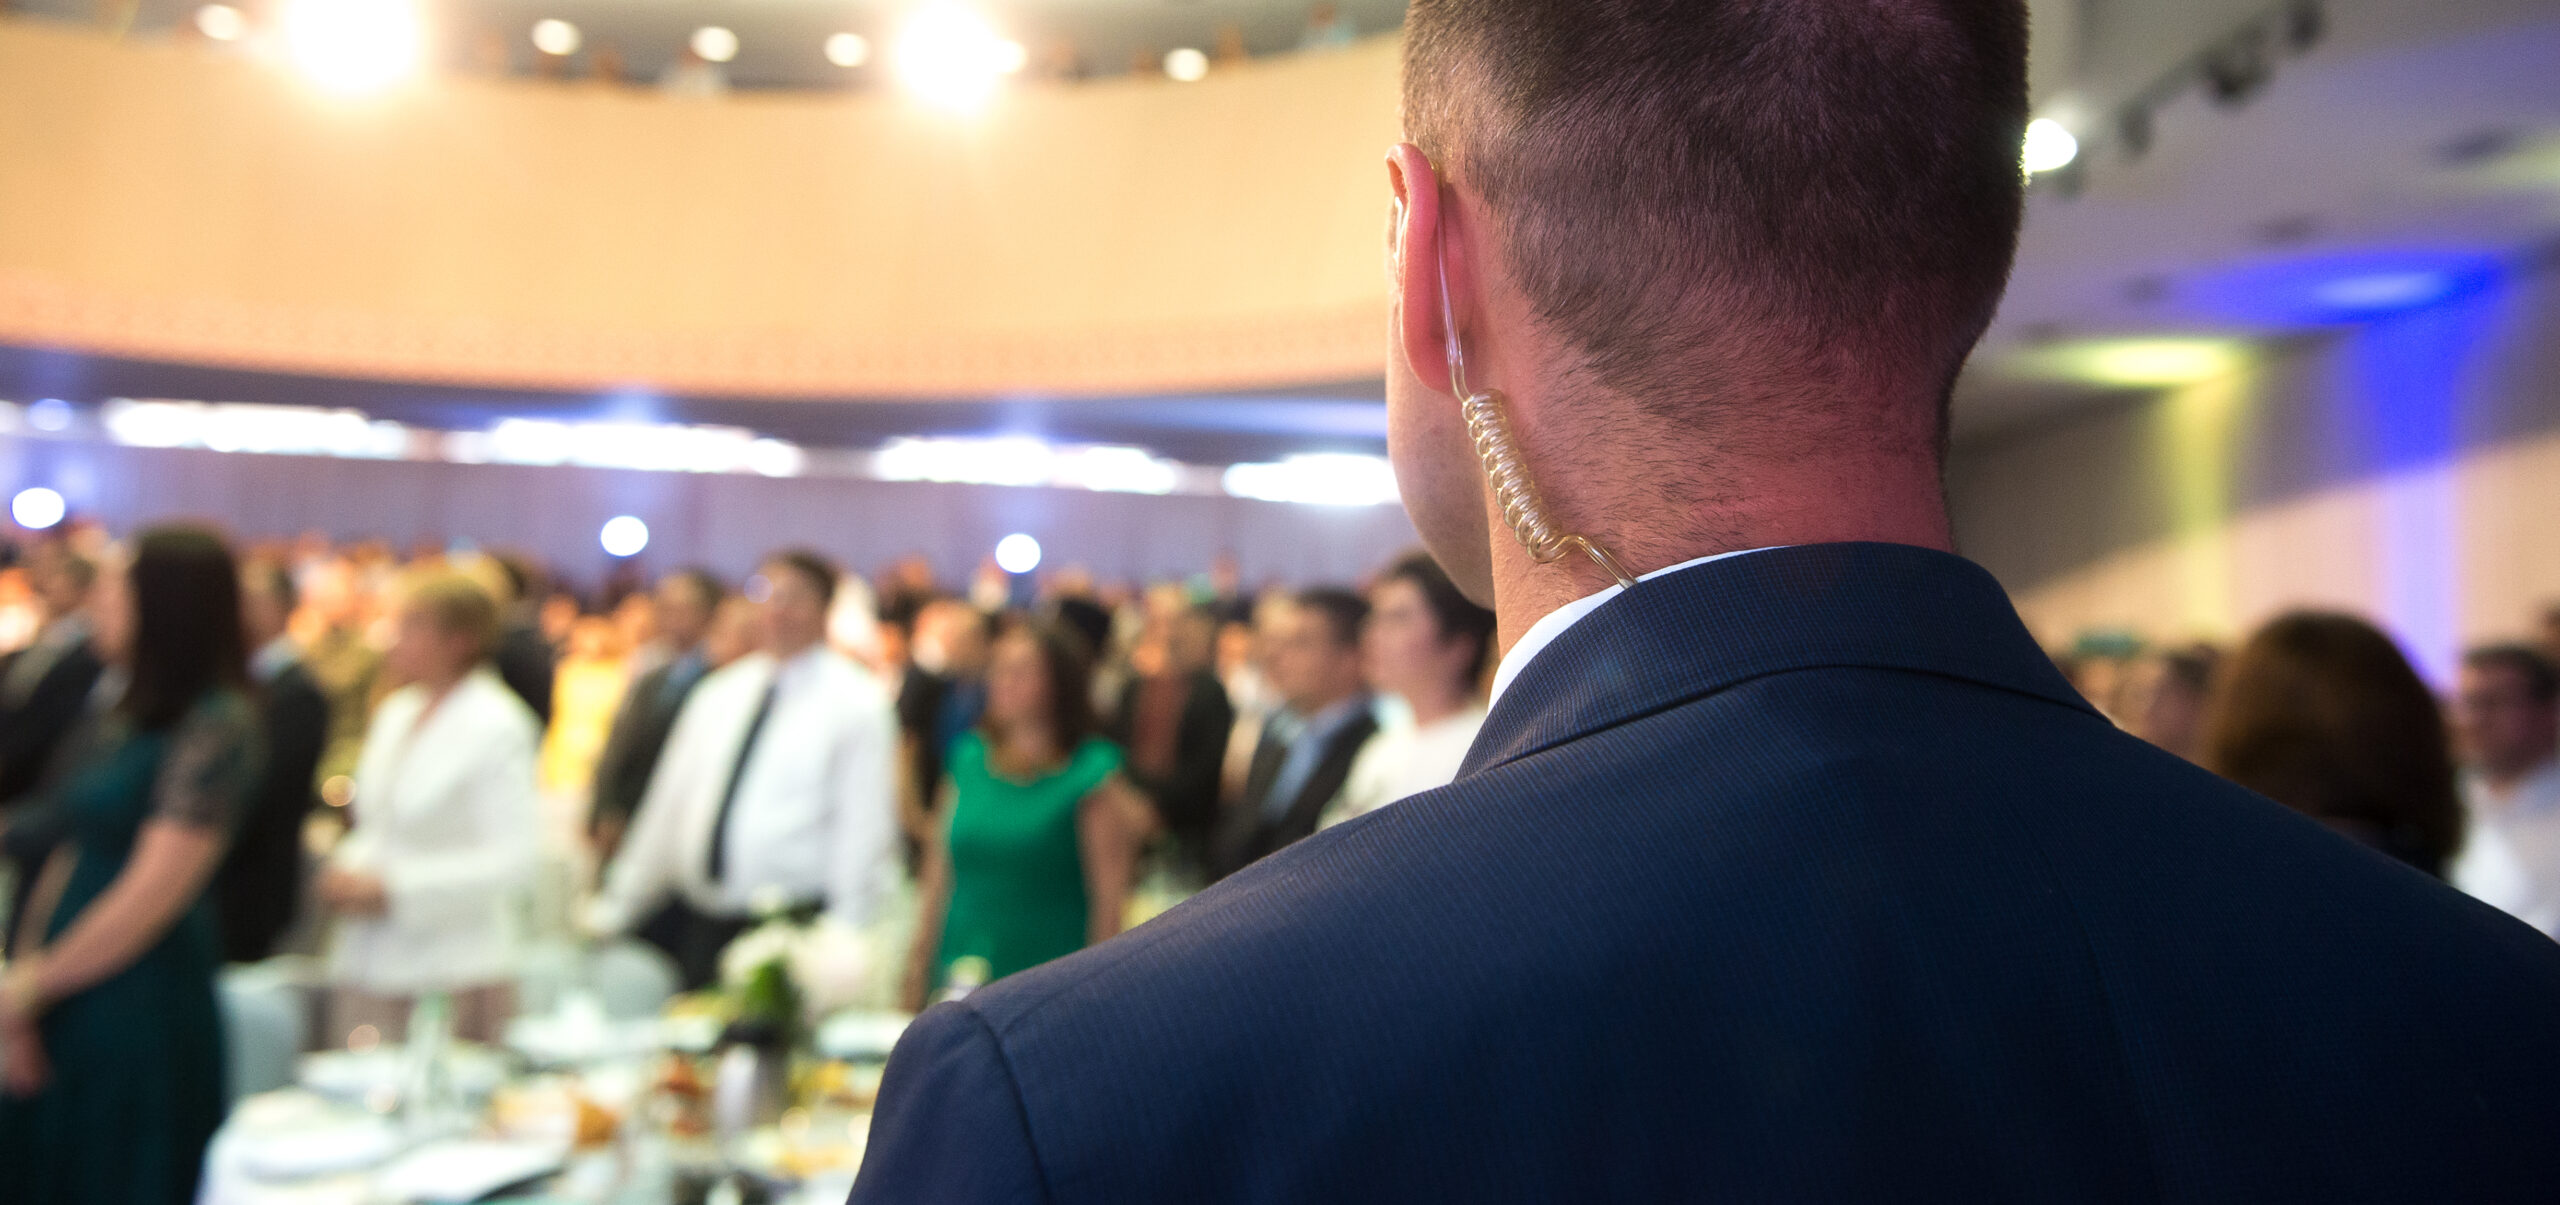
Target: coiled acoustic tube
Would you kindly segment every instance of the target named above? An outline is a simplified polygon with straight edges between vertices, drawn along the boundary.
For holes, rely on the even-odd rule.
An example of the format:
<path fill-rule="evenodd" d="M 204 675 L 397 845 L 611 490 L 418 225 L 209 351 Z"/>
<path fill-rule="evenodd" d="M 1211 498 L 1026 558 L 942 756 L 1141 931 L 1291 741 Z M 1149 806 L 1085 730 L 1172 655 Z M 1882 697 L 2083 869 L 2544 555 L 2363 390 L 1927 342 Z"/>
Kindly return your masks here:
<path fill-rule="evenodd" d="M 1461 395 L 1462 414 L 1506 525 L 1535 562 L 1552 563 L 1579 549 L 1624 587 L 1632 588 L 1637 582 L 1607 550 L 1585 537 L 1556 529 L 1521 457 L 1519 449 L 1509 430 L 1501 396 L 1495 391 L 1468 392 L 1453 363 L 1453 381 Z"/>
<path fill-rule="evenodd" d="M 1461 400 L 1462 413 L 1473 444 L 1491 484 L 1506 525 L 1537 564 L 1553 563 L 1578 549 L 1627 589 L 1638 583 L 1607 550 L 1585 537 L 1556 529 L 1523 460 L 1518 443 L 1510 431 L 1501 396 L 1497 391 L 1474 392 L 1466 381 L 1464 356 L 1449 295 L 1443 237 L 1435 228 L 1435 255 L 1446 352 L 1453 390 Z M 1402 208 L 1399 202 L 1397 228 L 1402 229 Z"/>

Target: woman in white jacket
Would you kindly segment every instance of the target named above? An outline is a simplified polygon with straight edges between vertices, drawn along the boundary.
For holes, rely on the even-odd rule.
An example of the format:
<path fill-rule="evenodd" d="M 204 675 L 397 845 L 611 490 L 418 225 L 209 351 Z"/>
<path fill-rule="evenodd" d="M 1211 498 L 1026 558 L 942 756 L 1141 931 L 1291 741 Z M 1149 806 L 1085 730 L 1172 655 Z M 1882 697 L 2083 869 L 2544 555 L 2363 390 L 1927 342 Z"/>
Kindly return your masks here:
<path fill-rule="evenodd" d="M 486 663 L 499 626 L 492 596 L 468 578 L 449 572 L 420 577 L 404 590 L 385 667 L 409 683 L 383 698 L 371 722 L 355 777 L 352 831 L 331 856 L 315 892 L 338 916 L 330 951 L 336 1038 L 369 1024 L 385 1039 L 402 1034 L 410 1005 L 424 993 L 449 993 L 456 1035 L 494 1041 L 512 1006 L 523 896 L 536 862 L 540 826 L 535 781 L 539 726 L 533 714 Z"/>

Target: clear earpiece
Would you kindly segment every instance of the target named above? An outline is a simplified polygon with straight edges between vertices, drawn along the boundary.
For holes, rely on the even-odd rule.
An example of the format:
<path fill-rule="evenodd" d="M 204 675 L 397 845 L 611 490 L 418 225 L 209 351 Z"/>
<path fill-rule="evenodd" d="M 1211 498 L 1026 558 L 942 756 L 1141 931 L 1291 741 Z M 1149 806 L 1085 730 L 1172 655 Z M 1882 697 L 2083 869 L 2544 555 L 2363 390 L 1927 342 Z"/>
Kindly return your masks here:
<path fill-rule="evenodd" d="M 1637 582 L 1607 550 L 1584 536 L 1561 531 L 1554 525 L 1527 469 L 1518 444 L 1509 428 L 1502 397 L 1496 390 L 1472 391 L 1466 380 L 1463 354 L 1448 290 L 1444 256 L 1435 240 L 1446 349 L 1453 391 L 1457 394 L 1473 445 L 1490 482 L 1505 524 L 1536 563 L 1553 563 L 1578 549 L 1625 587 L 1632 588 Z"/>

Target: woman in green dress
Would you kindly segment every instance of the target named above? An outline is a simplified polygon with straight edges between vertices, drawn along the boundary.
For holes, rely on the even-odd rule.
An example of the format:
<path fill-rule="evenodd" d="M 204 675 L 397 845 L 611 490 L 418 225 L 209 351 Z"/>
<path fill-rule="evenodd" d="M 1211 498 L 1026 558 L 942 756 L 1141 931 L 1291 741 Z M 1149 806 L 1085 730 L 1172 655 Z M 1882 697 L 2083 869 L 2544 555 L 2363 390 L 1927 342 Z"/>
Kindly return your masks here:
<path fill-rule="evenodd" d="M 926 854 L 919 885 L 920 911 L 903 997 L 909 1009 L 921 1009 L 931 991 L 967 988 L 1068 954 L 1119 932 L 1141 845 L 1154 826 L 1153 810 L 1120 776 L 1121 750 L 1093 734 L 1090 660 L 1078 635 L 1056 624 L 1018 620 L 1008 624 L 991 649 L 983 719 L 949 749 L 942 819 Z"/>
<path fill-rule="evenodd" d="M 121 697 L 93 719 L 73 766 L 41 806 L 66 838 L 43 868 L 19 934 L 22 955 L 0 973 L 0 1062 L 7 1092 L 0 1100 L 0 1197 L 43 1205 L 162 1205 L 193 1200 L 205 1146 L 224 1113 L 223 1038 L 215 995 L 219 942 L 204 891 L 259 762 L 255 714 L 248 701 L 236 564 L 220 538 L 203 529 L 172 526 L 146 531 L 128 563 L 102 574 L 92 600 L 94 637 L 102 658 L 125 674 Z"/>

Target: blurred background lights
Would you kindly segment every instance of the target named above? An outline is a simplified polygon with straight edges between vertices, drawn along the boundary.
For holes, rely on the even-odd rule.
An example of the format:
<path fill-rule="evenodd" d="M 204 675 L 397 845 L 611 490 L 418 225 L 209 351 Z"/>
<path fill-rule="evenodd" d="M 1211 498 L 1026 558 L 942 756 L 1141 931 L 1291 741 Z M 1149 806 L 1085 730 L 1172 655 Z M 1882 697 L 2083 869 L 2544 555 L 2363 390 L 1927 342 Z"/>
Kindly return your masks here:
<path fill-rule="evenodd" d="M 2166 388 L 2195 384 L 2231 375 L 2247 367 L 2250 357 L 2245 345 L 2226 339 L 2185 337 L 2155 337 L 2099 340 L 2041 349 L 2027 354 L 2025 364 L 2032 375 L 2112 388 Z"/>
<path fill-rule="evenodd" d="M 1197 82 L 1208 74 L 1210 64 L 1207 54 L 1196 48 L 1184 47 L 1168 52 L 1163 61 L 1163 68 L 1166 75 L 1175 81 L 1184 82 Z"/>
<path fill-rule="evenodd" d="M 854 68 L 862 66 L 868 62 L 871 56 L 871 45 L 868 39 L 858 34 L 847 32 L 840 32 L 830 36 L 825 43 L 825 53 L 828 61 L 839 67 Z"/>
<path fill-rule="evenodd" d="M 1035 538 L 1025 533 L 1012 533 L 998 541 L 994 553 L 998 566 L 1007 573 L 1019 575 L 1031 572 L 1041 563 L 1043 549 Z"/>
<path fill-rule="evenodd" d="M 28 425 L 33 429 L 44 432 L 60 432 L 68 429 L 72 422 L 73 410 L 66 401 L 56 398 L 42 398 L 29 404 L 25 415 Z"/>
<path fill-rule="evenodd" d="M 984 100 L 1000 76 L 1021 68 L 1028 56 L 1021 44 L 1003 39 L 981 14 L 955 5 L 936 5 L 917 12 L 901 30 L 892 52 L 894 71 L 903 84 L 922 98 L 945 107 L 966 108 Z"/>
<path fill-rule="evenodd" d="M 576 53 L 582 42 L 582 35 L 577 26 L 568 21 L 555 18 L 547 18 L 534 23 L 531 32 L 532 44 L 543 54 L 563 57 Z"/>
<path fill-rule="evenodd" d="M 351 94 L 379 90 L 418 73 L 425 56 L 425 35 L 419 10 L 411 0 L 284 0 L 277 14 L 287 58 L 314 84 L 328 91 Z"/>
<path fill-rule="evenodd" d="M 1231 496 L 1315 505 L 1358 506 L 1396 502 L 1399 496 L 1391 467 L 1383 457 L 1348 453 L 1319 453 L 1289 456 L 1277 462 L 1234 464 L 1222 473 L 1223 488 Z"/>
<path fill-rule="evenodd" d="M 219 42 L 237 41 L 246 31 L 246 19 L 241 10 L 228 4 L 207 4 L 198 9 L 194 18 L 195 28 L 207 39 Z"/>
<path fill-rule="evenodd" d="M 2449 274 L 2433 271 L 2398 271 L 2346 277 L 2324 283 L 2313 290 L 2313 299 L 2320 304 L 2342 311 L 2388 312 L 2421 307 L 2442 299 L 2452 292 L 2455 282 Z"/>
<path fill-rule="evenodd" d="M 705 26 L 695 30 L 691 36 L 689 44 L 693 52 L 703 60 L 715 63 L 726 63 L 735 58 L 740 46 L 738 36 L 730 29 L 720 26 Z"/>
<path fill-rule="evenodd" d="M 2021 161 L 2024 170 L 2031 175 L 2045 173 L 2065 167 L 2075 160 L 2079 151 L 2078 139 L 2059 122 L 2049 118 L 2039 118 L 2030 122 L 2025 131 Z"/>
<path fill-rule="evenodd" d="M 600 530 L 599 541 L 604 551 L 617 558 L 627 558 L 636 555 L 646 548 L 650 535 L 648 527 L 643 520 L 631 515 L 618 515 L 606 521 Z"/>
<path fill-rule="evenodd" d="M 39 486 L 25 489 L 14 495 L 11 508 L 12 516 L 19 525 L 27 529 L 38 530 L 49 528 L 60 522 L 66 514 L 67 507 L 62 495 L 53 489 Z"/>

